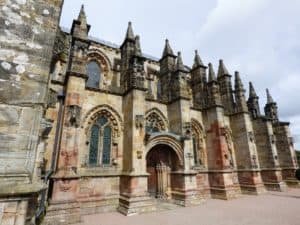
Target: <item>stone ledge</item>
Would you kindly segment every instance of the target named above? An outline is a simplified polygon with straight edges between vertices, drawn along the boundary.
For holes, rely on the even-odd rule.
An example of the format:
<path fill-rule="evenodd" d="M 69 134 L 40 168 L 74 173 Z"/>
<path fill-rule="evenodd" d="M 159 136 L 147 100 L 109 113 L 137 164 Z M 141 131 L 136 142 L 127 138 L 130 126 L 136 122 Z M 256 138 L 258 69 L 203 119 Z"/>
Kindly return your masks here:
<path fill-rule="evenodd" d="M 11 196 L 22 195 L 26 195 L 34 193 L 37 193 L 47 188 L 47 187 L 45 184 L 41 183 L 35 183 L 33 184 L 20 184 L 14 185 L 0 186 L 0 197 L 5 196 Z"/>

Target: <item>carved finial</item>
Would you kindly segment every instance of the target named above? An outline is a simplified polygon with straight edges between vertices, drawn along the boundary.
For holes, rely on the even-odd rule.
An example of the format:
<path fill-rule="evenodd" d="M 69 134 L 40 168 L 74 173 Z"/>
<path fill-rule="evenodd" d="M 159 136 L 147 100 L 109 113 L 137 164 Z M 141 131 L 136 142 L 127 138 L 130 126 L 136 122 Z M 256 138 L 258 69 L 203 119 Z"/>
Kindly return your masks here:
<path fill-rule="evenodd" d="M 135 40 L 134 34 L 132 26 L 132 24 L 129 20 L 128 25 L 128 26 L 125 39 Z"/>
<path fill-rule="evenodd" d="M 226 67 L 225 66 L 225 65 L 222 59 L 220 59 L 219 62 L 218 74 L 218 78 L 224 75 L 229 75 L 229 73 Z"/>
<path fill-rule="evenodd" d="M 165 45 L 163 53 L 163 56 L 161 57 L 169 56 L 167 55 L 174 56 L 173 50 L 172 49 L 169 43 L 169 41 L 167 38 L 165 41 Z"/>
<path fill-rule="evenodd" d="M 196 68 L 200 66 L 205 67 L 200 57 L 200 55 L 199 55 L 197 50 L 195 50 L 195 54 L 194 63 L 192 68 Z"/>
<path fill-rule="evenodd" d="M 184 67 L 182 59 L 181 52 L 178 52 L 177 61 L 177 70 L 184 70 Z"/>
<path fill-rule="evenodd" d="M 253 85 L 252 82 L 249 82 L 249 98 L 257 98 L 258 97 L 256 93 Z"/>
<path fill-rule="evenodd" d="M 268 89 L 266 89 L 267 99 L 267 104 L 274 103 L 274 101 Z"/>
<path fill-rule="evenodd" d="M 208 65 L 209 69 L 208 74 L 208 82 L 216 81 L 215 71 L 214 73 L 214 71 L 213 66 L 210 62 Z"/>
<path fill-rule="evenodd" d="M 81 7 L 80 12 L 78 16 L 78 21 L 82 21 L 80 22 L 86 21 L 86 16 L 84 6 L 82 3 Z"/>

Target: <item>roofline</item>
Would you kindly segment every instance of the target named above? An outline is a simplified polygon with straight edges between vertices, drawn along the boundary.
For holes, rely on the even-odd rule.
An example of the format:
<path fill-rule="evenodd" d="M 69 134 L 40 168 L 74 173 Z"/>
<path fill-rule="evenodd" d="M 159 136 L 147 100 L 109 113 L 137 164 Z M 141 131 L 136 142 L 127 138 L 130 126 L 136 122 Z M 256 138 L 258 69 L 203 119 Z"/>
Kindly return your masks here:
<path fill-rule="evenodd" d="M 104 45 L 111 48 L 120 50 L 120 45 L 107 41 L 104 40 L 99 38 L 94 37 L 89 35 L 88 38 L 89 40 L 98 44 Z M 148 54 L 144 53 L 142 53 L 142 56 L 146 58 L 148 60 L 153 61 L 158 63 L 159 61 L 159 59 L 158 58 Z M 64 32 L 68 34 L 70 34 L 70 29 L 69 29 L 65 27 L 60 26 L 60 29 Z"/>

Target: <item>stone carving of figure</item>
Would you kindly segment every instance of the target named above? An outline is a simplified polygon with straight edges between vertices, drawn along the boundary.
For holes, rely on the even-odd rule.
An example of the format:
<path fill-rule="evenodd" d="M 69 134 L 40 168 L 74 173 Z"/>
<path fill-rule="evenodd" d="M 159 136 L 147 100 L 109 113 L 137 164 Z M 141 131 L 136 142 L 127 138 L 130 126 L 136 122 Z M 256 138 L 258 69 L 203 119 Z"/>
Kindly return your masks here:
<path fill-rule="evenodd" d="M 229 162 L 230 166 L 230 167 L 234 167 L 233 152 L 233 145 L 232 136 L 230 128 L 226 126 L 224 129 L 224 134 L 228 149 L 229 156 L 228 154 L 227 158 Z"/>

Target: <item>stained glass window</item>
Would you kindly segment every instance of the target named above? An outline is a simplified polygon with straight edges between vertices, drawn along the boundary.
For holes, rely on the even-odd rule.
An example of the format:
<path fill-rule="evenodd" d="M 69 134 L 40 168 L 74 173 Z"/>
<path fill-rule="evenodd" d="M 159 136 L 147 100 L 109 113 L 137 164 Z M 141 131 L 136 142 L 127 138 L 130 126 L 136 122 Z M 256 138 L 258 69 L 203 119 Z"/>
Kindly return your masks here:
<path fill-rule="evenodd" d="M 103 165 L 107 165 L 110 164 L 111 142 L 111 128 L 108 126 L 107 125 L 104 129 L 103 136 L 103 144 L 102 159 L 102 163 Z"/>
<path fill-rule="evenodd" d="M 193 149 L 194 157 L 194 161 L 196 165 L 199 164 L 198 157 L 197 141 L 197 140 L 194 136 L 192 139 L 193 143 Z"/>
<path fill-rule="evenodd" d="M 103 116 L 101 116 L 101 117 L 97 119 L 94 125 L 92 126 L 91 131 L 90 141 L 89 158 L 89 165 L 93 166 L 100 165 L 110 165 L 111 161 L 111 142 L 112 130 L 110 126 L 109 122 L 107 118 Z"/>
<path fill-rule="evenodd" d="M 97 125 L 93 125 L 91 129 L 90 145 L 89 158 L 89 164 L 92 165 L 96 165 L 98 160 L 98 154 L 99 136 L 99 127 Z"/>
<path fill-rule="evenodd" d="M 101 70 L 97 62 L 96 61 L 92 61 L 87 64 L 87 69 L 88 79 L 86 85 L 87 87 L 98 88 L 99 88 L 100 78 L 101 74 Z"/>
<path fill-rule="evenodd" d="M 105 125 L 108 121 L 107 118 L 106 118 L 103 116 L 102 116 L 98 119 L 97 120 L 97 124 L 99 124 L 101 126 Z"/>

